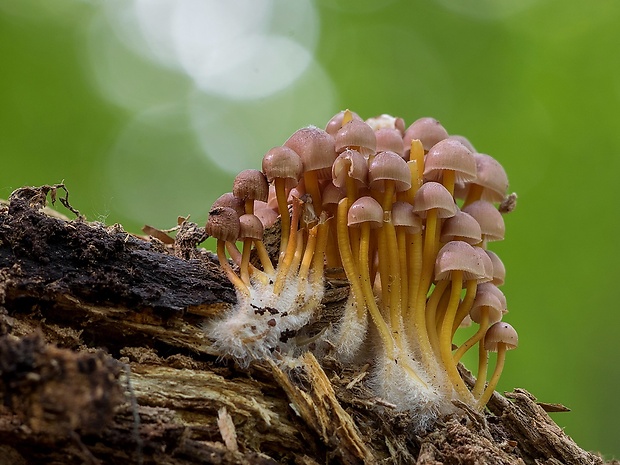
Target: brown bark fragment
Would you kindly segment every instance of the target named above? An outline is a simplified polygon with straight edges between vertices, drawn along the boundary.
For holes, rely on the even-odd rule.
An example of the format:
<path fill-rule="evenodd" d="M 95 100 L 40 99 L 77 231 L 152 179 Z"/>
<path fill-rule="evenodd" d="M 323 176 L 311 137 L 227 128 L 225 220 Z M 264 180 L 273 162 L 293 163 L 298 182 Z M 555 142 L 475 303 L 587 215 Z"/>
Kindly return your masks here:
<path fill-rule="evenodd" d="M 204 236 L 203 229 L 181 218 L 174 245 L 134 236 L 119 228 L 50 216 L 42 210 L 47 195 L 63 193 L 61 186 L 19 189 L 11 198 L 10 205 L 0 204 L 0 397 L 0 463 L 12 465 L 49 464 L 152 464 L 181 465 L 201 463 L 242 464 L 396 463 L 439 464 L 603 464 L 602 459 L 579 448 L 550 418 L 529 392 L 518 389 L 504 397 L 495 394 L 489 404 L 490 412 L 482 414 L 461 406 L 462 414 L 441 420 L 432 431 L 416 436 L 413 417 L 374 397 L 365 384 L 365 367 L 344 367 L 327 357 L 319 363 L 310 352 L 286 364 L 255 363 L 244 371 L 215 354 L 201 328 L 204 321 L 236 301 L 232 286 L 221 274 L 210 253 L 200 252 L 195 246 Z M 346 286 L 329 280 L 325 316 L 338 313 L 347 294 Z M 473 382 L 467 371 L 461 371 L 467 382 Z"/>

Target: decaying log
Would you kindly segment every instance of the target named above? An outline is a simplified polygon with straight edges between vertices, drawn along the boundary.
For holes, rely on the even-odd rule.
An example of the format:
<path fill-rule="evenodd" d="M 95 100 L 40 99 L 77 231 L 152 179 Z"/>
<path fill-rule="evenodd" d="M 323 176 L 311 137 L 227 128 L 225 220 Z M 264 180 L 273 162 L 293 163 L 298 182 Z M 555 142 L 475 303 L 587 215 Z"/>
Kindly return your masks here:
<path fill-rule="evenodd" d="M 412 416 L 373 396 L 364 383 L 366 367 L 353 369 L 328 358 L 319 362 L 309 351 L 292 363 L 258 362 L 243 370 L 214 352 L 202 329 L 205 320 L 235 302 L 234 289 L 221 273 L 212 254 L 195 247 L 205 237 L 202 228 L 182 220 L 175 241 L 133 236 L 117 226 L 88 223 L 70 206 L 64 185 L 18 189 L 0 211 L 0 464 L 185 464 L 208 463 L 237 464 L 405 463 L 430 464 L 603 464 L 603 459 L 578 447 L 550 418 L 532 395 L 519 388 L 503 397 L 495 393 L 485 415 L 462 406 L 462 415 L 444 419 L 426 434 L 414 434 Z M 53 199 L 59 198 L 78 217 L 74 221 L 52 215 L 44 209 L 47 196 Z M 326 294 L 335 309 L 345 300 L 347 290 L 334 284 Z M 462 369 L 466 381 L 473 382 L 470 375 Z"/>

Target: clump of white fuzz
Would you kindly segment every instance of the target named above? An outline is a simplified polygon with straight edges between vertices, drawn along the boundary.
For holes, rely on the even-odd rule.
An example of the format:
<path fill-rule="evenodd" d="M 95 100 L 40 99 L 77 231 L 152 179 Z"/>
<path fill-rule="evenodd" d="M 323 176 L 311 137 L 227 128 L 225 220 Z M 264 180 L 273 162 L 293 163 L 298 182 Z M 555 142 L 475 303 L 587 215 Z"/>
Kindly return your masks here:
<path fill-rule="evenodd" d="M 320 304 L 324 291 L 323 279 L 319 279 L 311 283 L 307 280 L 301 280 L 295 275 L 288 278 L 279 294 L 275 294 L 273 283 L 264 284 L 254 280 L 251 285 L 249 297 L 238 291 L 237 296 L 237 303 L 223 316 L 208 323 L 205 328 L 207 335 L 214 341 L 213 346 L 220 354 L 234 358 L 243 367 L 247 367 L 251 361 L 256 359 L 273 358 L 276 353 L 285 353 L 295 349 L 294 338 L 296 331 L 308 324 Z"/>

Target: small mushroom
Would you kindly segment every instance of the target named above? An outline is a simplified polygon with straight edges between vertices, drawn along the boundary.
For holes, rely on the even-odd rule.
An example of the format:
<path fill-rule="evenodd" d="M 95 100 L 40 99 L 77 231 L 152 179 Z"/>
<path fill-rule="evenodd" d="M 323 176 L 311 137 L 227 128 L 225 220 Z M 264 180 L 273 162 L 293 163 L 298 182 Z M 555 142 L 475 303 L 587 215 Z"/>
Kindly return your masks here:
<path fill-rule="evenodd" d="M 321 214 L 322 206 L 322 202 L 318 179 L 327 179 L 331 177 L 331 168 L 333 163 L 337 156 L 334 139 L 331 135 L 321 129 L 313 126 L 309 126 L 298 130 L 290 136 L 284 145 L 295 151 L 300 157 L 303 163 L 304 169 L 303 177 L 305 186 L 306 193 L 311 196 L 317 215 Z"/>
<path fill-rule="evenodd" d="M 449 137 L 448 133 L 437 119 L 430 117 L 423 117 L 413 122 L 407 129 L 404 134 L 403 139 L 407 154 L 411 145 L 412 140 L 420 140 L 425 151 L 428 152 L 431 148 L 433 146 L 440 141 Z"/>
<path fill-rule="evenodd" d="M 235 274 L 227 260 L 225 248 L 227 242 L 235 242 L 239 235 L 240 227 L 239 216 L 235 210 L 229 207 L 214 207 L 209 213 L 209 217 L 205 229 L 208 235 L 217 239 L 217 255 L 219 260 L 220 266 L 225 273 L 229 280 L 239 292 L 249 296 L 249 290 L 246 284 Z"/>
<path fill-rule="evenodd" d="M 474 153 L 474 157 L 477 169 L 477 175 L 476 179 L 466 184 L 466 188 L 467 194 L 465 199 L 464 206 L 468 205 L 478 200 L 485 200 L 491 202 L 502 202 L 505 198 L 508 187 L 508 180 L 507 175 L 503 167 L 499 162 L 489 155 L 478 153 Z"/>
<path fill-rule="evenodd" d="M 472 152 L 461 143 L 454 139 L 447 138 L 435 144 L 428 152 L 425 159 L 424 171 L 423 175 L 425 180 L 436 181 L 441 182 L 453 196 L 454 190 L 455 183 L 462 183 L 472 181 L 476 179 L 476 162 Z"/>
<path fill-rule="evenodd" d="M 484 338 L 484 346 L 487 351 L 497 352 L 497 358 L 494 371 L 485 390 L 479 399 L 477 405 L 479 409 L 483 409 L 490 398 L 496 387 L 504 367 L 506 351 L 515 349 L 518 345 L 518 335 L 515 329 L 509 323 L 503 322 L 497 322 L 489 328 Z"/>
<path fill-rule="evenodd" d="M 269 193 L 269 186 L 264 174 L 261 171 L 253 169 L 248 169 L 240 172 L 235 178 L 233 185 L 233 193 L 236 197 L 245 201 L 245 213 L 253 213 L 254 200 L 267 201 Z"/>
<path fill-rule="evenodd" d="M 280 252 L 283 253 L 286 248 L 290 226 L 290 218 L 287 203 L 287 190 L 297 185 L 303 173 L 303 164 L 299 155 L 289 147 L 280 146 L 270 149 L 264 156 L 262 162 L 262 169 L 268 181 L 274 183 L 278 208 L 281 218 L 281 231 Z"/>

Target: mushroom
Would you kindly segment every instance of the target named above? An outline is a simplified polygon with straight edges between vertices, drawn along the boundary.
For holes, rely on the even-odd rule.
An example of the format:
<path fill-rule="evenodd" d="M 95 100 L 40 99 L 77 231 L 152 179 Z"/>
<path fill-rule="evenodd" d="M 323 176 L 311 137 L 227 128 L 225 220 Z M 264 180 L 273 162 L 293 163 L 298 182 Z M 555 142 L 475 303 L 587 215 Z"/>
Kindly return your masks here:
<path fill-rule="evenodd" d="M 463 241 L 451 241 L 443 246 L 438 253 L 435 265 L 435 280 L 440 281 L 451 281 L 450 296 L 446 310 L 441 322 L 439 337 L 439 347 L 442 362 L 453 385 L 459 395 L 463 399 L 468 399 L 470 394 L 459 375 L 452 357 L 452 329 L 459 303 L 464 281 L 477 280 L 484 275 L 483 265 L 479 260 L 472 246 Z M 436 318 L 432 318 L 430 324 L 434 328 Z"/>
<path fill-rule="evenodd" d="M 384 310 L 390 317 L 391 325 L 399 346 L 403 345 L 400 340 L 402 329 L 401 278 L 395 228 L 391 216 L 391 211 L 395 193 L 408 190 L 411 186 L 409 171 L 407 164 L 399 155 L 394 152 L 387 151 L 378 153 L 369 164 L 368 175 L 370 191 L 378 191 L 383 193 L 381 206 L 384 212 L 383 226 L 378 232 L 378 247 L 380 274 L 382 289 L 386 289 L 388 298 L 383 299 Z"/>
<path fill-rule="evenodd" d="M 349 110 L 343 110 L 338 113 L 331 118 L 326 125 L 325 130 L 329 135 L 335 136 L 337 132 L 341 129 L 344 124 L 352 119 L 363 121 L 363 119 L 356 113 Z M 347 119 L 345 121 L 345 114 Z"/>
<path fill-rule="evenodd" d="M 415 212 L 421 217 L 426 219 L 422 257 L 422 269 L 420 273 L 420 282 L 416 298 L 409 301 L 408 315 L 413 315 L 415 332 L 416 336 L 419 340 L 420 348 L 428 369 L 430 370 L 433 363 L 429 358 L 432 351 L 430 340 L 426 327 L 425 306 L 427 294 L 430 286 L 435 262 L 437 245 L 437 224 L 439 219 L 448 218 L 456 214 L 456 204 L 447 189 L 440 183 L 430 181 L 423 184 L 415 194 L 413 207 Z"/>
<path fill-rule="evenodd" d="M 462 183 L 472 181 L 476 178 L 476 162 L 471 151 L 458 141 L 454 139 L 447 138 L 437 143 L 431 147 L 426 156 L 424 164 L 424 179 L 427 180 L 441 182 L 453 196 L 454 190 L 455 183 Z"/>
<path fill-rule="evenodd" d="M 299 155 L 293 150 L 288 147 L 282 146 L 271 148 L 264 156 L 262 162 L 262 169 L 268 181 L 274 183 L 278 208 L 281 218 L 281 231 L 280 252 L 283 253 L 286 248 L 290 226 L 290 218 L 287 203 L 287 189 L 296 186 L 302 175 L 303 171 L 303 164 Z"/>
<path fill-rule="evenodd" d="M 380 128 L 375 131 L 376 143 L 376 152 L 387 151 L 392 151 L 404 158 L 405 154 L 405 148 L 401 133 L 398 129 L 392 128 Z"/>
<path fill-rule="evenodd" d="M 492 157 L 486 154 L 474 153 L 474 157 L 477 169 L 477 175 L 476 179 L 466 184 L 466 188 L 467 194 L 464 202 L 464 206 L 468 205 L 478 200 L 485 200 L 491 202 L 503 202 L 508 186 L 508 180 L 507 175 L 502 165 Z"/>
<path fill-rule="evenodd" d="M 300 157 L 303 163 L 304 169 L 303 178 L 306 191 L 312 198 L 313 203 L 317 215 L 320 215 L 322 208 L 322 202 L 318 179 L 328 179 L 331 175 L 331 167 L 337 156 L 334 139 L 331 135 L 321 129 L 313 126 L 309 126 L 298 130 L 283 144 L 295 151 Z"/>
<path fill-rule="evenodd" d="M 493 266 L 493 277 L 492 281 L 496 286 L 500 286 L 504 284 L 505 280 L 506 271 L 505 267 L 503 263 L 497 254 L 489 250 L 484 250 L 490 258 L 492 262 Z"/>
<path fill-rule="evenodd" d="M 253 214 L 245 214 L 239 217 L 240 228 L 238 239 L 243 241 L 243 250 L 240 268 L 241 278 L 248 286 L 250 283 L 249 277 L 250 267 L 250 252 L 253 243 L 264 270 L 268 277 L 274 277 L 275 271 L 264 245 L 262 242 L 264 230 L 264 226 L 258 217 Z"/>
<path fill-rule="evenodd" d="M 494 241 L 499 241 L 504 239 L 505 231 L 505 226 L 503 217 L 496 207 L 488 201 L 478 200 L 461 209 L 476 219 L 480 226 L 483 243 Z"/>
<path fill-rule="evenodd" d="M 420 140 L 422 144 L 424 151 L 428 152 L 435 144 L 449 136 L 445 128 L 441 125 L 439 121 L 431 117 L 424 117 L 416 120 L 406 130 L 403 137 L 406 153 L 406 155 L 413 140 Z"/>
<path fill-rule="evenodd" d="M 482 241 L 480 224 L 471 216 L 467 213 L 460 210 L 457 210 L 456 214 L 452 217 L 446 219 L 443 224 L 441 230 L 440 241 L 444 243 L 454 240 L 461 240 L 467 242 L 472 245 L 478 244 Z"/>
<path fill-rule="evenodd" d="M 238 213 L 230 207 L 215 207 L 210 210 L 208 220 L 205 229 L 208 235 L 217 239 L 217 254 L 220 265 L 229 280 L 234 286 L 236 290 L 248 296 L 250 294 L 249 289 L 246 284 L 233 271 L 226 257 L 225 246 L 226 242 L 232 242 L 236 241 L 239 235 L 240 225 Z"/>
<path fill-rule="evenodd" d="M 419 283 L 419 274 L 421 267 L 421 261 L 415 259 L 416 253 L 421 257 L 422 252 L 421 248 L 422 224 L 420 217 L 416 215 L 411 204 L 407 202 L 397 201 L 392 206 L 391 218 L 396 232 L 396 240 L 399 257 L 400 272 L 401 280 L 401 308 L 404 313 L 402 317 L 406 320 L 408 316 L 407 312 L 409 299 L 409 282 L 411 279 L 411 285 L 415 290 L 413 294 L 415 297 Z"/>
<path fill-rule="evenodd" d="M 357 150 L 363 156 L 367 158 L 375 154 L 376 150 L 376 138 L 373 130 L 367 123 L 354 119 L 352 119 L 340 128 L 334 137 L 336 152 L 340 153 L 345 150 L 350 149 Z"/>
<path fill-rule="evenodd" d="M 503 313 L 503 307 L 498 296 L 494 293 L 489 291 L 485 292 L 478 291 L 469 315 L 471 320 L 479 324 L 479 330 L 467 340 L 458 348 L 453 357 L 456 365 L 465 353 L 478 342 L 483 338 L 489 326 L 501 320 Z"/>
<path fill-rule="evenodd" d="M 248 169 L 240 172 L 235 178 L 233 185 L 233 192 L 234 196 L 245 201 L 245 213 L 253 213 L 254 200 L 267 201 L 269 192 L 269 186 L 264 174 L 260 170 Z"/>
<path fill-rule="evenodd" d="M 496 387 L 504 367 L 506 351 L 515 349 L 518 345 L 518 335 L 515 329 L 509 323 L 503 322 L 497 322 L 488 329 L 484 339 L 484 346 L 487 351 L 497 352 L 497 358 L 494 371 L 485 390 L 479 399 L 477 405 L 479 409 L 483 409 L 490 398 Z"/>

